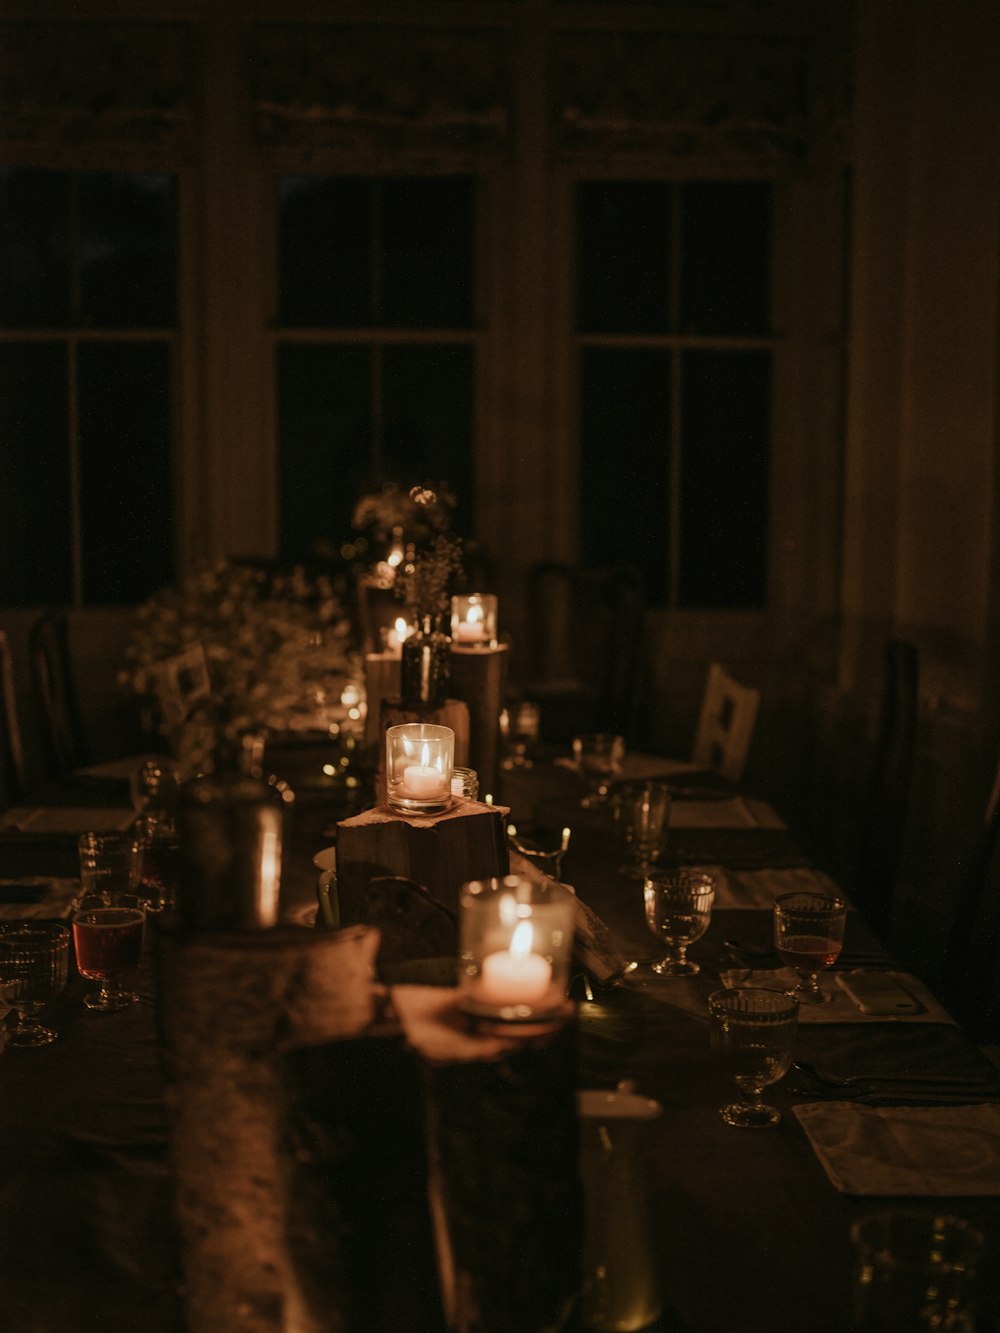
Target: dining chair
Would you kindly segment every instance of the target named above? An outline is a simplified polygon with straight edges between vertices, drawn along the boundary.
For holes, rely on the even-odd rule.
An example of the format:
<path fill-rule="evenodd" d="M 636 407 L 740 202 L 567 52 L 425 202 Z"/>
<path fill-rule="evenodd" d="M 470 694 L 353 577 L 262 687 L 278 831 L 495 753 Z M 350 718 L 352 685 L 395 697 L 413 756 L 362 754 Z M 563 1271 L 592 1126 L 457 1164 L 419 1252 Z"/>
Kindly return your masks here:
<path fill-rule="evenodd" d="M 887 642 L 884 652 L 882 696 L 872 766 L 868 780 L 857 847 L 851 899 L 877 935 L 887 938 L 903 846 L 917 727 L 919 672 L 917 648 L 910 642 L 893 639 Z"/>
<path fill-rule="evenodd" d="M 12 657 L 8 637 L 0 630 L 0 812 L 24 800 L 27 785 L 26 780 L 24 754 L 18 720 L 14 686 Z"/>
<path fill-rule="evenodd" d="M 62 612 L 51 610 L 43 613 L 36 619 L 29 633 L 29 666 L 38 724 L 44 777 L 48 780 L 59 779 L 90 760 L 75 687 L 69 642 L 68 621 Z"/>
<path fill-rule="evenodd" d="M 581 731 L 607 731 L 629 737 L 635 728 L 640 693 L 644 638 L 645 596 L 640 572 L 628 564 L 590 569 L 560 561 L 544 561 L 533 566 L 528 577 L 528 612 L 527 667 L 521 686 L 523 696 L 541 705 L 541 734 L 546 741 L 566 742 Z"/>
<path fill-rule="evenodd" d="M 718 663 L 712 663 L 709 667 L 692 750 L 692 759 L 694 763 L 717 771 L 734 782 L 739 782 L 742 778 L 756 722 L 761 697 L 758 689 L 741 685 Z"/>

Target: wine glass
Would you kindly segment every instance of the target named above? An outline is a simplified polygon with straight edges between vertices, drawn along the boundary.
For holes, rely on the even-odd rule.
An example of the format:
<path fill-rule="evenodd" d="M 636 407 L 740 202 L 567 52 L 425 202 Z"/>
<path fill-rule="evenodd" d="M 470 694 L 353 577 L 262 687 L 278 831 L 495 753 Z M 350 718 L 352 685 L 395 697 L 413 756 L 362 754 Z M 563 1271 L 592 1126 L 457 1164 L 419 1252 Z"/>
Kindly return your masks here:
<path fill-rule="evenodd" d="M 625 743 L 622 736 L 610 733 L 583 733 L 572 737 L 572 751 L 576 769 L 588 784 L 588 794 L 579 802 L 583 808 L 596 808 L 606 803 L 611 784 L 621 775 L 625 756 Z"/>
<path fill-rule="evenodd" d="M 78 847 L 81 884 L 86 895 L 102 897 L 107 905 L 112 905 L 121 894 L 134 894 L 137 890 L 142 869 L 142 845 L 138 831 L 133 830 L 128 832 L 102 834 L 89 832 L 79 835 Z"/>
<path fill-rule="evenodd" d="M 775 950 L 784 962 L 796 970 L 799 980 L 791 994 L 801 1003 L 820 1004 L 829 1002 L 833 997 L 819 987 L 818 972 L 833 965 L 842 950 L 847 911 L 845 901 L 835 895 L 811 893 L 793 893 L 780 896 L 774 904 L 774 934 Z"/>
<path fill-rule="evenodd" d="M 625 857 L 620 873 L 631 878 L 644 879 L 665 853 L 669 830 L 669 820 L 672 801 L 671 789 L 668 784 L 653 780 L 649 781 L 621 784 L 616 790 L 613 806 L 616 820 L 623 826 Z"/>
<path fill-rule="evenodd" d="M 687 959 L 686 953 L 690 944 L 704 935 L 708 927 L 715 894 L 715 880 L 711 875 L 697 871 L 681 869 L 675 872 L 647 876 L 644 881 L 644 897 L 646 921 L 650 930 L 668 946 L 669 952 L 665 957 L 651 964 L 652 971 L 661 976 L 693 976 L 700 971 L 699 965 Z"/>
<path fill-rule="evenodd" d="M 144 760 L 130 775 L 130 790 L 133 807 L 140 815 L 150 811 L 159 812 L 172 810 L 176 806 L 178 791 L 178 776 L 175 766 L 165 757 L 155 756 Z"/>
<path fill-rule="evenodd" d="M 780 1122 L 780 1111 L 762 1102 L 761 1091 L 785 1075 L 791 1065 L 798 1014 L 798 1000 L 784 992 L 756 987 L 719 990 L 709 997 L 710 1034 L 712 1051 L 746 1098 L 722 1107 L 721 1116 L 727 1124 L 738 1127 L 766 1127 Z"/>
<path fill-rule="evenodd" d="M 83 1002 L 87 1008 L 103 1012 L 112 1012 L 129 1006 L 138 1000 L 138 994 L 121 988 L 121 975 L 137 967 L 141 957 L 146 915 L 139 906 L 94 906 L 86 905 L 73 916 L 73 935 L 78 969 L 83 977 L 101 982 L 99 991 L 86 995 Z"/>
<path fill-rule="evenodd" d="M 500 711 L 500 729 L 507 751 L 501 765 L 502 770 L 530 769 L 534 766 L 529 749 L 538 742 L 540 723 L 540 709 L 538 704 L 527 701 L 520 701 Z"/>
<path fill-rule="evenodd" d="M 50 1044 L 58 1035 L 54 1029 L 42 1025 L 37 1019 L 42 1007 L 62 993 L 68 980 L 69 930 L 61 924 L 45 922 L 18 922 L 0 926 L 0 995 L 17 1011 L 16 1023 L 7 1031 L 7 1045 L 29 1047 Z"/>

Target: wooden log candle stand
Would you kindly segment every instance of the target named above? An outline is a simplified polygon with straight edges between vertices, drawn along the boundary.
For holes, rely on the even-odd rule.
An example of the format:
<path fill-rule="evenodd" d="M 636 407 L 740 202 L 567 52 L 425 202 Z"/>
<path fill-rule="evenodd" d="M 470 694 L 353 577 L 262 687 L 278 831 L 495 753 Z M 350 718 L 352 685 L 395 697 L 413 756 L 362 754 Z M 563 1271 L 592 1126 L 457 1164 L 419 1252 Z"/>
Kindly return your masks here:
<path fill-rule="evenodd" d="M 506 644 L 490 648 L 469 648 L 454 646 L 451 651 L 451 690 L 457 699 L 464 701 L 469 711 L 469 752 L 468 764 L 478 773 L 480 794 L 497 793 L 500 770 L 500 715 L 506 696 L 509 652 Z"/>
<path fill-rule="evenodd" d="M 419 817 L 401 815 L 385 806 L 377 806 L 337 824 L 337 882 L 342 923 L 348 924 L 364 920 L 365 891 L 371 879 L 393 876 L 414 880 L 457 919 L 461 885 L 470 880 L 506 875 L 510 870 L 505 830 L 506 809 L 458 798 L 452 808 L 437 816 Z"/>

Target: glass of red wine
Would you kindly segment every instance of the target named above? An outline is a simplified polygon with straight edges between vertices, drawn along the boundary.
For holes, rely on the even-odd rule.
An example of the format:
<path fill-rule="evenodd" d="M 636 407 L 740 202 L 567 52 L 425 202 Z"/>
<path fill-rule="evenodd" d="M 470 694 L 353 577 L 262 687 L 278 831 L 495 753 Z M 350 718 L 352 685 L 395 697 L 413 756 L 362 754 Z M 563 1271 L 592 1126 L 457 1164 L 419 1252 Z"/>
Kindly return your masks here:
<path fill-rule="evenodd" d="M 821 1004 L 829 1002 L 833 996 L 820 987 L 818 977 L 820 972 L 832 966 L 842 951 L 847 912 L 846 903 L 841 897 L 830 894 L 800 892 L 783 895 L 776 900 L 774 907 L 774 942 L 776 951 L 784 963 L 794 968 L 799 978 L 797 985 L 790 992 L 800 1003 Z"/>
<path fill-rule="evenodd" d="M 102 1012 L 112 1012 L 129 1006 L 139 1000 L 137 993 L 122 988 L 121 977 L 138 966 L 141 958 L 146 915 L 140 906 L 96 906 L 84 904 L 74 916 L 72 924 L 77 967 L 83 977 L 100 982 L 99 990 L 85 996 L 83 1003 L 87 1008 Z"/>

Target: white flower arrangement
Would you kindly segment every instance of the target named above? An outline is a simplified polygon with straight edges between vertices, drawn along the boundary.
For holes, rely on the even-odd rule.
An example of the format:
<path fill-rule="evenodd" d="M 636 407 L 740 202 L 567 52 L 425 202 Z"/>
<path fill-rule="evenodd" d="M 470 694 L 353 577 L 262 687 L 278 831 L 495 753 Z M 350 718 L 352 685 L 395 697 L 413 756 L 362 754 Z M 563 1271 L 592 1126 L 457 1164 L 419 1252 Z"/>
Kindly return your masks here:
<path fill-rule="evenodd" d="M 186 718 L 160 721 L 161 730 L 170 735 L 175 750 L 190 754 L 214 743 L 221 725 L 235 731 L 266 727 L 278 730 L 296 730 L 310 714 L 321 715 L 329 705 L 339 701 L 345 685 L 363 677 L 341 591 L 328 576 L 309 577 L 301 566 L 286 574 L 273 574 L 252 566 L 222 560 L 153 595 L 138 609 L 119 684 L 146 701 L 155 698 L 164 664 L 200 645 L 207 669 L 210 699 L 195 701 Z"/>

